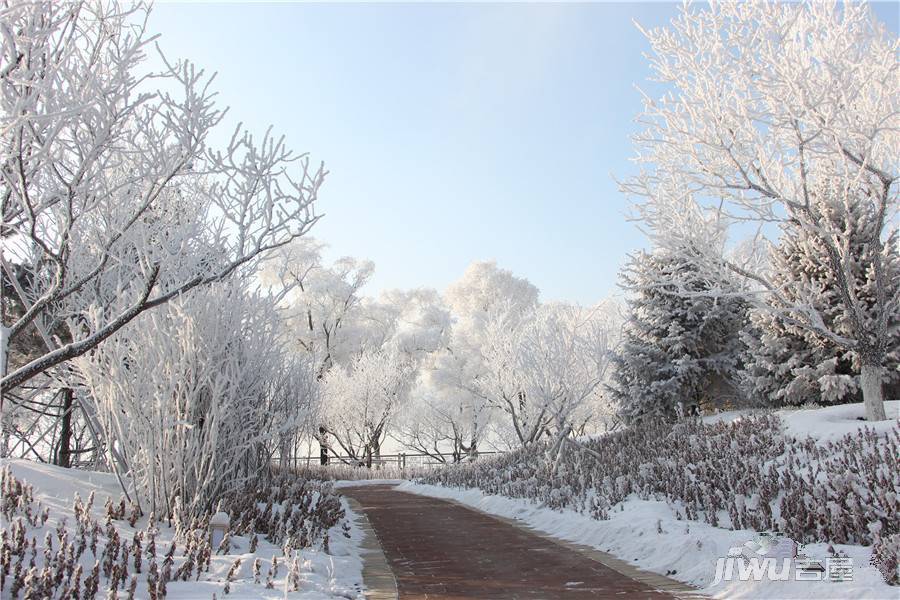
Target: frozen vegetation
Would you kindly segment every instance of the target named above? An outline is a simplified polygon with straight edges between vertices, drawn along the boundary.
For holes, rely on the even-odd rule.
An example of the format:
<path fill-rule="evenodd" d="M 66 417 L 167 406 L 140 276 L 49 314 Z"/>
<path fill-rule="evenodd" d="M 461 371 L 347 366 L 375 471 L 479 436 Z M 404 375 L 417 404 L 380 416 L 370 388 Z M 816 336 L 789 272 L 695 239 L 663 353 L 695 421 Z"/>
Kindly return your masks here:
<path fill-rule="evenodd" d="M 331 491 L 330 485 L 290 478 L 278 478 L 259 488 L 251 486 L 240 496 L 223 499 L 219 507 L 228 517 L 224 536 L 214 540 L 210 536 L 209 519 L 184 519 L 176 512 L 171 519 L 158 520 L 125 501 L 115 477 L 106 473 L 71 470 L 19 460 L 6 462 L 2 472 L 2 512 L 4 524 L 0 565 L 5 598 L 25 598 L 149 598 L 153 599 L 209 597 L 326 599 L 359 597 L 362 586 L 362 561 L 359 554 L 360 532 L 345 511 L 345 502 Z"/>

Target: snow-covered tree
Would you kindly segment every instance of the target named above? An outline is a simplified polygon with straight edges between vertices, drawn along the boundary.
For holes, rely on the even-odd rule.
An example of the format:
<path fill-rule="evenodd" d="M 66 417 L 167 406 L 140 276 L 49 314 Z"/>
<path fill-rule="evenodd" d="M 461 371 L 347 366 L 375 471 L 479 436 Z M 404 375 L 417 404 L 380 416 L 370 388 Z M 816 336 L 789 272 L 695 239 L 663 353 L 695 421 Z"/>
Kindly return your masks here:
<path fill-rule="evenodd" d="M 420 371 L 416 382 L 410 392 L 409 400 L 399 413 L 391 436 L 404 447 L 416 452 L 424 454 L 441 463 L 456 463 L 473 456 L 478 449 L 472 445 L 479 432 L 483 432 L 486 426 L 486 410 L 474 415 L 476 408 L 464 386 L 435 382 L 434 376 L 443 372 L 425 365 Z"/>
<path fill-rule="evenodd" d="M 363 301 L 357 321 L 358 346 L 385 347 L 400 353 L 416 364 L 420 363 L 426 356 L 442 347 L 445 343 L 451 324 L 451 316 L 440 295 L 434 289 L 419 288 L 411 290 L 389 290 L 382 292 L 378 298 L 367 298 Z"/>
<path fill-rule="evenodd" d="M 445 343 L 425 358 L 420 366 L 420 382 L 412 393 L 420 416 L 428 421 L 435 436 L 451 440 L 454 448 L 458 446 L 469 456 L 475 456 L 487 432 L 491 416 L 483 397 L 476 392 L 476 382 L 484 371 L 483 359 L 479 343 L 484 329 L 474 327 L 473 321 L 456 315 L 455 321 L 445 337 Z M 416 442 L 409 447 L 422 448 L 422 442 Z M 405 444 L 409 436 L 404 436 L 401 441 Z M 409 429 L 401 428 L 401 434 Z"/>
<path fill-rule="evenodd" d="M 631 256 L 621 275 L 621 285 L 628 293 L 628 315 L 619 352 L 616 357 L 613 381 L 609 389 L 619 403 L 622 416 L 630 420 L 646 415 L 672 417 L 697 410 L 711 400 L 710 393 L 722 383 L 736 383 L 741 349 L 738 337 L 746 315 L 746 303 L 738 296 L 711 297 L 709 291 L 722 289 L 722 284 L 709 279 L 683 254 L 661 249 L 651 253 L 642 252 Z"/>
<path fill-rule="evenodd" d="M 341 451 L 359 464 L 371 467 L 373 458 L 379 457 L 382 444 L 389 432 L 393 420 L 405 400 L 412 373 L 411 364 L 400 353 L 381 348 L 363 350 L 352 357 L 346 365 L 337 365 L 330 369 L 324 379 L 322 411 L 320 417 L 328 435 L 333 437 Z"/>
<path fill-rule="evenodd" d="M 584 410 L 591 400 L 602 393 L 601 385 L 604 381 L 613 355 L 614 342 L 618 337 L 618 323 L 593 309 L 551 302 L 527 312 L 497 310 L 491 315 L 485 326 L 485 340 L 482 352 L 484 371 L 475 382 L 475 390 L 490 406 L 503 415 L 500 424 L 511 434 L 508 439 L 515 445 L 527 446 L 547 435 L 555 435 L 558 442 L 572 433 L 585 417 Z"/>
<path fill-rule="evenodd" d="M 623 190 L 638 197 L 637 213 L 648 225 L 657 246 L 683 249 L 696 234 L 692 227 L 699 221 L 714 222 L 719 229 L 739 233 L 758 227 L 752 243 L 763 249 L 773 225 L 790 221 L 818 236 L 849 320 L 842 332 L 832 330 L 814 304 L 789 299 L 763 263 L 745 261 L 711 246 L 696 246 L 700 252 L 688 256 L 701 272 L 723 271 L 753 291 L 746 298 L 762 311 L 773 305 L 784 323 L 810 330 L 859 357 L 860 381 L 868 420 L 885 420 L 882 392 L 890 334 L 887 324 L 900 307 L 881 259 L 897 209 L 897 181 L 900 171 L 900 69 L 897 59 L 898 39 L 877 22 L 866 3 L 831 3 L 716 2 L 709 5 L 685 5 L 670 27 L 644 31 L 652 48 L 651 61 L 655 79 L 667 89 L 660 98 L 647 98 L 639 120 L 646 128 L 635 137 L 640 173 L 623 184 Z M 827 186 L 838 207 L 861 203 L 872 224 L 867 233 L 873 259 L 871 307 L 853 285 L 852 256 L 842 241 L 848 238 L 815 208 L 814 192 Z M 744 252 L 741 257 L 758 257 L 760 253 Z"/>
<path fill-rule="evenodd" d="M 360 311 L 364 298 L 361 291 L 374 271 L 374 264 L 370 261 L 341 257 L 329 265 L 324 262 L 322 255 L 325 245 L 312 238 L 302 238 L 278 250 L 266 264 L 261 273 L 261 280 L 284 307 L 286 323 L 301 351 L 310 355 L 318 365 L 317 372 L 321 379 L 335 364 L 347 362 L 360 347 L 360 333 L 354 330 L 360 319 Z"/>
<path fill-rule="evenodd" d="M 492 309 L 503 306 L 513 311 L 526 310 L 534 307 L 537 303 L 539 292 L 537 288 L 526 279 L 515 276 L 512 272 L 498 267 L 495 261 L 477 261 L 469 265 L 461 278 L 450 285 L 446 291 L 445 298 L 453 313 L 457 318 L 483 322 Z"/>
<path fill-rule="evenodd" d="M 446 462 L 445 452 L 450 452 L 456 462 L 467 452 L 468 432 L 473 420 L 456 401 L 461 391 L 451 386 L 438 384 L 433 375 L 437 372 L 434 365 L 442 356 L 450 338 L 451 316 L 440 295 L 432 289 L 416 289 L 411 291 L 391 290 L 382 293 L 378 299 L 367 299 L 363 306 L 361 322 L 366 344 L 401 354 L 415 372 L 408 400 L 397 415 L 390 436 L 406 448 L 428 455 L 440 462 Z"/>
<path fill-rule="evenodd" d="M 443 454 L 448 451 L 459 460 L 463 446 L 462 437 L 471 425 L 471 417 L 466 421 L 460 412 L 464 409 L 447 400 L 460 391 L 436 384 L 433 378 L 435 361 L 441 356 L 448 342 L 451 328 L 451 316 L 440 295 L 434 290 L 421 288 L 408 291 L 394 290 L 385 291 L 377 298 L 366 299 L 362 306 L 360 319 L 361 343 L 366 347 L 379 347 L 399 354 L 410 367 L 412 382 L 408 400 L 404 402 L 393 425 L 389 436 L 405 447 L 431 456 L 438 461 L 445 461 Z"/>
<path fill-rule="evenodd" d="M 473 382 L 475 393 L 492 409 L 498 414 L 496 428 L 508 447 L 529 446 L 543 435 L 552 421 L 552 416 L 538 398 L 526 394 L 524 379 L 526 366 L 524 362 L 523 341 L 526 331 L 525 321 L 530 318 L 530 312 L 510 311 L 497 308 L 490 313 L 482 331 L 483 340 L 480 352 L 481 371 Z"/>
<path fill-rule="evenodd" d="M 479 380 L 485 376 L 484 354 L 485 327 L 493 314 L 501 312 L 514 320 L 537 305 L 539 290 L 526 279 L 515 276 L 512 272 L 498 267 L 493 261 L 471 263 L 460 279 L 448 286 L 443 298 L 450 311 L 452 324 L 440 347 L 430 354 L 422 365 L 422 381 L 414 393 L 420 416 L 429 423 L 430 440 L 444 438 L 454 450 L 458 448 L 469 456 L 475 456 L 488 431 L 492 416 L 485 398 L 479 391 Z M 424 432 L 416 425 L 407 421 L 403 431 L 421 436 Z M 413 448 L 430 447 L 407 436 L 403 437 L 413 441 Z"/>
<path fill-rule="evenodd" d="M 441 347 L 450 325 L 449 313 L 436 291 L 427 289 L 385 291 L 377 298 L 363 296 L 363 288 L 374 270 L 372 262 L 346 257 L 327 265 L 321 256 L 324 245 L 310 238 L 304 238 L 282 249 L 266 266 L 261 275 L 263 283 L 275 293 L 283 307 L 287 327 L 293 338 L 299 341 L 299 351 L 313 357 L 318 366 L 318 376 L 331 391 L 324 394 L 327 419 L 313 435 L 324 449 L 365 457 L 367 451 L 377 452 L 389 428 L 379 429 L 372 440 L 354 439 L 347 428 L 334 425 L 345 421 L 356 426 L 358 406 L 342 394 L 346 391 L 338 379 L 349 385 L 355 384 L 352 373 L 360 368 L 375 368 L 372 356 L 394 356 L 407 372 L 415 371 L 427 355 Z M 343 368 L 327 384 L 332 368 Z M 339 410 L 346 410 L 349 414 L 340 417 Z"/>
<path fill-rule="evenodd" d="M 814 330 L 783 321 L 779 316 L 780 310 L 789 312 L 792 305 L 809 303 L 821 315 L 829 330 L 846 337 L 852 336 L 852 316 L 848 311 L 828 258 L 828 247 L 817 232 L 800 226 L 800 220 L 783 225 L 778 245 L 769 254 L 772 282 L 781 288 L 784 301 L 774 298 L 767 310 L 754 309 L 750 313 L 750 325 L 742 337 L 747 346 L 744 377 L 751 396 L 761 403 L 769 405 L 798 405 L 812 402 L 824 404 L 859 401 L 860 358 L 855 351 L 837 344 Z M 888 285 L 888 296 L 896 295 L 900 284 L 900 240 L 895 229 L 882 248 L 883 255 L 877 259 L 873 254 L 877 249 L 870 243 L 877 221 L 868 211 L 869 203 L 853 202 L 846 207 L 835 204 L 835 199 L 826 193 L 814 195 L 814 209 L 822 221 L 830 221 L 830 229 L 843 232 L 837 240 L 848 256 L 847 267 L 854 296 L 860 300 L 868 328 L 877 318 L 875 292 L 877 288 L 873 266 L 880 259 Z M 900 377 L 900 313 L 890 314 L 887 326 L 889 337 L 884 361 L 887 382 L 896 382 Z"/>
<path fill-rule="evenodd" d="M 544 408 L 551 417 L 547 432 L 556 435 L 558 445 L 577 428 L 584 428 L 584 421 L 610 414 L 604 405 L 603 385 L 610 369 L 620 332 L 620 324 L 615 314 L 607 311 L 610 306 L 602 304 L 589 308 L 559 303 L 541 305 L 530 319 L 526 320 L 520 348 L 524 394 L 526 399 Z M 601 409 L 597 415 L 592 412 L 597 409 Z"/>
<path fill-rule="evenodd" d="M 603 363 L 597 366 L 602 382 L 572 414 L 571 419 L 574 435 L 578 437 L 590 434 L 605 434 L 617 429 L 622 425 L 617 400 L 608 388 L 614 375 L 615 361 L 622 342 L 625 312 L 625 307 L 617 296 L 605 299 L 588 309 L 582 309 L 588 316 L 591 338 L 595 340 L 595 355 L 603 358 Z"/>
<path fill-rule="evenodd" d="M 145 77 L 143 60 L 155 39 L 144 31 L 147 9 L 97 1 L 44 1 L 5 4 L 0 10 L 3 51 L 0 57 L 0 111 L 4 116 L 0 165 L 4 287 L 12 286 L 25 310 L 4 315 L 0 338 L 0 363 L 3 389 L 8 392 L 59 364 L 90 351 L 140 314 L 201 286 L 221 281 L 262 254 L 306 233 L 317 220 L 312 208 L 326 172 L 310 166 L 306 155 L 295 155 L 270 131 L 258 140 L 238 126 L 225 148 L 210 147 L 208 136 L 224 114 L 215 104 L 209 77 L 188 62 L 166 62 L 161 71 Z M 38 330 L 45 345 L 39 356 L 7 371 L 6 348 L 32 328 Z M 70 334 L 64 338 L 51 335 L 61 325 Z"/>

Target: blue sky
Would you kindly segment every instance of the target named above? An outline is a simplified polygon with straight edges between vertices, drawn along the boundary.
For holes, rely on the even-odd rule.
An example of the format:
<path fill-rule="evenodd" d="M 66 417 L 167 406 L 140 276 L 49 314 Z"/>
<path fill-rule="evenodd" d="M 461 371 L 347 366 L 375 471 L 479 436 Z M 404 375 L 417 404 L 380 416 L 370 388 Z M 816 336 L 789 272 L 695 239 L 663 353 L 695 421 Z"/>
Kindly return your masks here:
<path fill-rule="evenodd" d="M 188 58 L 217 75 L 215 87 L 233 122 L 240 120 L 260 134 L 270 124 L 286 136 L 289 146 L 324 161 L 331 174 L 321 192 L 319 210 L 325 215 L 312 234 L 330 245 L 330 256 L 348 255 L 373 259 L 377 270 L 368 291 L 424 286 L 444 289 L 474 260 L 492 259 L 540 287 L 543 298 L 592 303 L 616 290 L 616 274 L 627 253 L 645 245 L 641 233 L 624 217 L 628 207 L 612 178 L 631 174 L 633 120 L 641 105 L 635 83 L 647 87 L 646 42 L 631 21 L 651 26 L 666 24 L 676 13 L 675 4 L 410 4 L 157 3 L 150 28 L 162 34 L 161 46 L 172 57 Z M 881 4 L 875 10 L 897 31 L 897 5 Z"/>

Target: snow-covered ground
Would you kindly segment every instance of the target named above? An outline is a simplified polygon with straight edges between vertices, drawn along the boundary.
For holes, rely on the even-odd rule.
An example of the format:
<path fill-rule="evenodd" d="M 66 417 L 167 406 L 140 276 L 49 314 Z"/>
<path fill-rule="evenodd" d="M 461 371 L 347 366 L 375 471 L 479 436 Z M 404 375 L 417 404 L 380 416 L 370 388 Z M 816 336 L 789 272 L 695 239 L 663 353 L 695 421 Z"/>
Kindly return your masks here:
<path fill-rule="evenodd" d="M 642 500 L 633 496 L 610 511 L 610 520 L 598 520 L 571 510 L 552 510 L 530 501 L 485 494 L 476 489 L 460 489 L 406 482 L 398 486 L 401 490 L 435 497 L 451 499 L 491 514 L 519 520 L 536 529 L 553 536 L 608 552 L 639 567 L 689 583 L 716 598 L 810 599 L 898 599 L 900 590 L 886 585 L 880 573 L 869 565 L 871 547 L 834 544 L 833 549 L 852 558 L 854 567 L 852 581 L 738 581 L 714 583 L 717 559 L 727 556 L 730 548 L 739 547 L 757 537 L 758 532 L 747 530 L 731 530 L 715 527 L 703 522 L 678 520 L 672 507 L 662 501 Z M 891 401 L 885 407 L 894 420 L 873 424 L 857 420 L 863 413 L 861 404 L 815 409 L 783 410 L 778 413 L 785 424 L 785 434 L 800 438 L 811 436 L 821 441 L 832 440 L 866 425 L 884 435 L 899 426 L 896 420 L 900 401 Z M 808 544 L 802 549 L 807 556 L 824 561 L 829 556 L 827 544 Z M 717 415 L 709 420 L 734 420 L 746 413 L 733 412 Z"/>
<path fill-rule="evenodd" d="M 343 499 L 349 525 L 349 539 L 340 526 L 333 527 L 329 534 L 329 551 L 306 549 L 297 552 L 300 584 L 298 591 L 291 591 L 288 581 L 289 559 L 283 556 L 282 549 L 260 538 L 255 554 L 249 551 L 250 539 L 234 535 L 230 554 L 212 554 L 210 568 L 195 581 L 169 581 L 167 588 L 167 599 L 221 598 L 262 599 L 288 598 L 308 600 L 321 600 L 337 598 L 362 598 L 362 560 L 360 556 L 361 531 L 355 524 L 356 517 Z M 117 503 L 120 496 L 120 487 L 112 474 L 62 468 L 23 460 L 5 460 L 0 466 L 9 466 L 14 477 L 34 487 L 34 500 L 49 509 L 49 518 L 43 526 L 29 529 L 27 535 L 36 539 L 39 566 L 42 560 L 46 533 L 55 531 L 64 518 L 71 538 L 75 535 L 73 503 L 76 492 L 84 501 L 94 491 L 93 516 L 102 522 L 105 518 L 103 507 L 107 496 Z M 112 521 L 122 539 L 131 540 L 136 531 L 147 529 L 148 517 L 143 516 L 132 527 L 124 520 Z M 159 523 L 156 541 L 161 555 L 169 546 L 175 532 L 164 523 Z M 266 587 L 265 580 L 274 556 L 281 566 L 271 588 Z M 225 594 L 226 575 L 239 558 L 241 562 L 230 584 L 230 595 Z M 135 598 L 147 598 L 146 577 L 139 577 Z M 88 549 L 80 560 L 86 572 L 93 566 L 94 558 Z M 262 576 L 261 584 L 254 583 L 253 562 L 259 558 Z M 175 567 L 183 560 L 180 549 L 175 555 Z M 97 597 L 108 597 L 102 583 Z M 127 598 L 127 592 L 119 591 L 120 597 Z M 4 599 L 10 594 L 6 586 Z"/>
<path fill-rule="evenodd" d="M 864 406 L 860 403 L 848 404 L 826 407 L 810 407 L 786 408 L 774 411 L 784 424 L 784 430 L 786 434 L 796 438 L 812 437 L 820 442 L 834 441 L 865 426 L 882 435 L 897 427 L 897 422 L 900 417 L 900 400 L 885 401 L 885 410 L 889 420 L 872 423 L 864 421 Z M 750 409 L 724 412 L 704 417 L 704 421 L 710 423 L 724 421 L 729 422 L 759 411 Z"/>

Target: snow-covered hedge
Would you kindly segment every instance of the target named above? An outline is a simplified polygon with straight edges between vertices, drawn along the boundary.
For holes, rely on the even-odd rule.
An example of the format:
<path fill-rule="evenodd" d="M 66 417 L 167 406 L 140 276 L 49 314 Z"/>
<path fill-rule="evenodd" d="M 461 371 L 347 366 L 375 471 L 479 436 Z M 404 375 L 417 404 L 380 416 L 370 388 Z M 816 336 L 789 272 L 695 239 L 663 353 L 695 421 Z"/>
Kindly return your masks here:
<path fill-rule="evenodd" d="M 291 472 L 302 478 L 307 479 L 327 481 L 387 480 L 394 480 L 408 478 L 410 473 L 415 473 L 419 471 L 412 469 L 400 469 L 396 464 L 382 465 L 377 465 L 371 468 L 336 463 L 332 463 L 326 466 L 316 465 L 303 466 L 296 468 L 291 468 Z"/>
<path fill-rule="evenodd" d="M 230 531 L 225 535 L 245 535 L 255 537 L 259 534 L 265 535 L 270 542 L 288 550 L 292 548 L 305 548 L 321 540 L 328 544 L 327 531 L 339 523 L 346 516 L 338 495 L 332 493 L 331 484 L 320 481 L 304 479 L 287 473 L 281 473 L 252 492 L 238 495 L 225 505 L 224 509 L 230 516 Z"/>
<path fill-rule="evenodd" d="M 569 444 L 555 471 L 545 446 L 538 445 L 477 462 L 449 467 L 417 478 L 422 483 L 481 489 L 484 493 L 536 500 L 551 508 L 571 508 L 604 520 L 632 493 L 643 499 L 665 500 L 675 508 L 678 517 L 733 529 L 776 530 L 798 541 L 868 545 L 900 531 L 896 516 L 900 507 L 900 435 L 896 427 L 885 436 L 867 428 L 824 443 L 784 435 L 779 418 L 770 413 L 729 422 L 705 423 L 696 419 L 677 423 L 647 422 L 584 443 L 582 448 Z"/>

